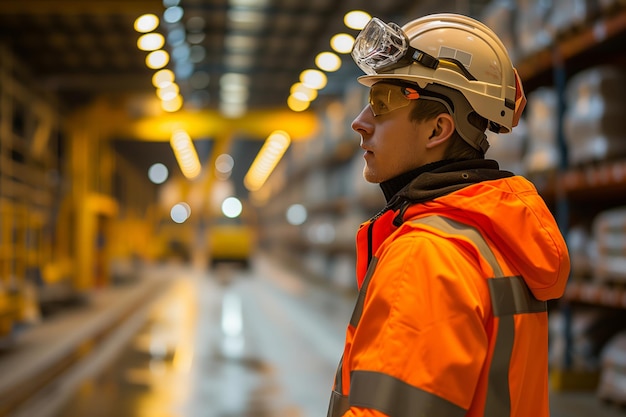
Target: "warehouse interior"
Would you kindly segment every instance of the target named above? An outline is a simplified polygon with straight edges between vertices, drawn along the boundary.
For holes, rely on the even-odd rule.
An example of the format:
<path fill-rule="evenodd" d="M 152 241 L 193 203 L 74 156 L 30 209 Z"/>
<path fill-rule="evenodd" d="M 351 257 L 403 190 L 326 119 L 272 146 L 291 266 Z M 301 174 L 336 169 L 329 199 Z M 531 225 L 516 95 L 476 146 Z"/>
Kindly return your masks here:
<path fill-rule="evenodd" d="M 294 0 L 20 0 L 0 3 L 0 417 L 24 415 L 71 417 L 83 415 L 164 416 L 313 416 L 327 412 L 317 395 L 327 401 L 357 288 L 354 277 L 356 229 L 386 204 L 379 186 L 363 181 L 363 156 L 351 122 L 367 102 L 367 90 L 355 80 L 362 73 L 339 40 L 353 39 L 371 16 L 402 24 L 415 17 L 438 12 L 463 13 L 484 22 L 502 38 L 522 79 L 528 102 L 521 124 L 510 134 L 490 134 L 487 157 L 499 161 L 501 167 L 531 180 L 556 218 L 570 249 L 572 270 L 565 297 L 550 302 L 550 381 L 555 417 L 626 415 L 626 98 L 626 0 L 392 0 L 376 2 L 353 0 L 299 2 Z M 175 337 L 208 347 L 213 336 L 208 324 L 223 328 L 226 311 L 241 311 L 260 352 L 241 351 L 234 335 L 218 360 L 206 352 L 206 373 L 190 370 L 184 384 L 167 386 L 168 392 L 199 392 L 176 411 L 154 391 L 148 396 L 145 374 L 112 371 L 119 363 L 132 360 L 128 340 L 146 347 L 142 334 L 150 323 L 163 327 L 164 313 L 171 305 L 186 306 Z M 262 321 L 261 312 L 282 306 L 308 325 L 300 343 L 291 322 L 278 313 L 272 325 Z M 309 364 L 271 348 L 280 335 L 295 340 L 294 349 L 311 356 Z M 312 334 L 329 340 L 315 349 L 305 342 Z M 174 364 L 177 354 L 162 351 L 162 363 Z M 307 396 L 294 387 L 317 385 Z M 125 389 L 113 387 L 117 377 L 126 380 Z M 175 377 L 165 371 L 156 386 Z M 229 387 L 247 386 L 231 398 Z M 306 321 L 307 307 L 320 322 Z M 123 403 L 124 408 L 110 408 L 106 401 Z M 265 325 L 275 336 L 260 334 Z M 226 353 L 234 350 L 238 366 Z"/>

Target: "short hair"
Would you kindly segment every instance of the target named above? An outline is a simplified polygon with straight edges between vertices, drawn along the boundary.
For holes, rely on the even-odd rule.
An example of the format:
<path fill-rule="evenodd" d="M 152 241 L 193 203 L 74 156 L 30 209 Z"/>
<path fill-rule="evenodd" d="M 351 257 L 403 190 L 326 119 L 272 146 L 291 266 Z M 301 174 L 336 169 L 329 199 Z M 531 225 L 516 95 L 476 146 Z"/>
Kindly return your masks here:
<path fill-rule="evenodd" d="M 480 150 L 474 148 L 463 139 L 455 129 L 450 139 L 444 155 L 444 159 L 466 160 L 473 159 L 484 159 L 484 153 Z M 441 102 L 425 99 L 417 99 L 411 111 L 410 116 L 410 120 L 418 122 L 422 122 L 433 119 L 443 113 L 449 114 L 448 109 Z M 488 121 L 484 118 L 473 111 L 469 116 L 470 123 L 484 132 L 488 126 Z"/>

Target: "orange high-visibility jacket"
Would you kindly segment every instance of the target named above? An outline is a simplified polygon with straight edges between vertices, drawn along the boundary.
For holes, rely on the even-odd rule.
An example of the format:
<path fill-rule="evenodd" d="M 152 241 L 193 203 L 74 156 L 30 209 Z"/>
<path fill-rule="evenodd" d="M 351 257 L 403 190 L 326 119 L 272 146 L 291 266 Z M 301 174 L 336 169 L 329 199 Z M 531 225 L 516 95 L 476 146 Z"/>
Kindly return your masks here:
<path fill-rule="evenodd" d="M 533 185 L 521 176 L 508 177 L 474 183 L 431 200 L 385 211 L 362 225 L 357 234 L 357 276 L 360 288 L 358 301 L 348 327 L 343 356 L 338 368 L 328 416 L 513 417 L 549 417 L 548 378 L 548 322 L 546 301 L 563 295 L 570 268 L 568 251 L 557 224 Z M 394 224 L 400 214 L 402 221 Z"/>

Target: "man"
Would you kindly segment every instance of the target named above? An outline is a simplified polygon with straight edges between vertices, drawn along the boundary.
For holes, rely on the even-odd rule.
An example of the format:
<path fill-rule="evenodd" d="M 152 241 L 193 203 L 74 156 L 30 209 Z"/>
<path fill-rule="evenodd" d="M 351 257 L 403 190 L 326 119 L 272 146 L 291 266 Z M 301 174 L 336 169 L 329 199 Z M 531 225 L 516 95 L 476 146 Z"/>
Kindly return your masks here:
<path fill-rule="evenodd" d="M 357 273 L 359 297 L 347 331 L 345 350 L 337 371 L 328 416 L 447 416 L 548 417 L 548 324 L 546 301 L 562 296 L 569 273 L 569 255 L 558 226 L 533 185 L 522 177 L 500 170 L 496 161 L 484 159 L 488 145 L 484 131 L 509 132 L 517 123 L 525 103 L 522 86 L 502 43 L 490 29 L 469 17 L 452 14 L 438 14 L 417 19 L 402 27 L 373 18 L 357 37 L 351 56 L 367 74 L 358 80 L 370 88 L 369 103 L 351 124 L 360 135 L 365 160 L 364 179 L 380 185 L 388 203 L 384 209 L 361 226 L 357 234 Z"/>

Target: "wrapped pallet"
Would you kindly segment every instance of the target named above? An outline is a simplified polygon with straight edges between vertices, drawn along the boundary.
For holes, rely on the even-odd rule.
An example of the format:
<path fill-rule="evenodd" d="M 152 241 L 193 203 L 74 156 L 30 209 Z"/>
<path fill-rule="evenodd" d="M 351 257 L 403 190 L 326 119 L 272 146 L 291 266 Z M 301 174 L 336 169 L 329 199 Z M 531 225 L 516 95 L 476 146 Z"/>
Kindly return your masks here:
<path fill-rule="evenodd" d="M 550 1 L 522 0 L 516 2 L 517 7 L 516 12 L 516 23 L 515 27 L 517 43 L 520 58 L 530 55 L 550 46 L 554 40 L 553 33 L 549 30 L 548 21 L 553 6 Z"/>
<path fill-rule="evenodd" d="M 602 400 L 624 405 L 626 405 L 626 332 L 620 332 L 611 339 L 606 345 L 602 351 L 601 356 L 601 371 L 600 380 L 597 389 L 597 396 Z"/>
<path fill-rule="evenodd" d="M 594 239 L 596 243 L 596 258 L 593 263 L 593 279 L 600 282 L 626 282 L 626 207 L 620 207 L 602 212 L 594 219 L 593 226 Z"/>
<path fill-rule="evenodd" d="M 564 128 L 565 138 L 568 148 L 569 163 L 574 166 L 590 162 L 614 159 L 626 156 L 626 142 L 624 135 L 626 128 L 626 102 L 624 98 L 626 94 L 626 75 L 624 71 L 618 68 L 606 66 L 590 68 L 575 75 L 570 81 L 566 89 L 566 98 L 568 107 L 564 116 Z"/>
<path fill-rule="evenodd" d="M 553 5 L 548 22 L 551 31 L 557 36 L 572 30 L 573 29 L 581 26 L 591 18 L 596 13 L 597 5 L 595 1 L 587 0 L 552 0 Z"/>

